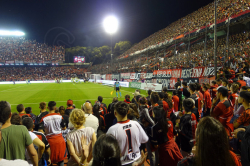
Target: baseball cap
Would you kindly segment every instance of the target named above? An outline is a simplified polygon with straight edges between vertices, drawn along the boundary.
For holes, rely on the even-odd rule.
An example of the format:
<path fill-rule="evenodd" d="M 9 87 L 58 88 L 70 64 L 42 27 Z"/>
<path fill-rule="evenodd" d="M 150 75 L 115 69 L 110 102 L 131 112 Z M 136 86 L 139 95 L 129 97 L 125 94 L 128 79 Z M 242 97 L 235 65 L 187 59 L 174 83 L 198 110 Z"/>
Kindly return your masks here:
<path fill-rule="evenodd" d="M 72 106 L 73 104 L 73 102 L 70 98 L 67 102 L 67 106 L 68 105 Z"/>

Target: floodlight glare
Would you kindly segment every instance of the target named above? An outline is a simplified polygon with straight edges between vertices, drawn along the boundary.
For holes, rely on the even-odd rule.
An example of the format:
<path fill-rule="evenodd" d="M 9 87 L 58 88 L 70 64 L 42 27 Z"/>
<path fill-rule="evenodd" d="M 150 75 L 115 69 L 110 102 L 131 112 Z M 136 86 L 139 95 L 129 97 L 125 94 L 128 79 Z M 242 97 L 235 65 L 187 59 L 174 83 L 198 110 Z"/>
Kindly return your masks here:
<path fill-rule="evenodd" d="M 103 24 L 104 28 L 107 33 L 112 34 L 116 32 L 118 28 L 118 21 L 116 17 L 112 16 L 109 16 L 105 18 L 103 22 Z"/>
<path fill-rule="evenodd" d="M 0 36 L 23 36 L 26 34 L 20 31 L 12 31 L 0 30 Z"/>

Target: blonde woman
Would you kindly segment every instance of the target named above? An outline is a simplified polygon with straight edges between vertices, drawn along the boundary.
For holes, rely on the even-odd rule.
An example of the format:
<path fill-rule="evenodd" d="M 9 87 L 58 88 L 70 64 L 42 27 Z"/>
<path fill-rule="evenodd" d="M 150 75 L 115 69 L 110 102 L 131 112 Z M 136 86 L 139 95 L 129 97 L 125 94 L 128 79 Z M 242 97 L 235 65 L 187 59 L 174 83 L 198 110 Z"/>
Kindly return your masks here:
<path fill-rule="evenodd" d="M 83 154 L 82 149 L 82 142 L 81 144 L 82 137 L 86 138 L 86 141 L 87 145 L 90 141 L 92 144 L 90 148 L 88 159 L 88 161 L 90 161 L 92 157 L 92 149 L 96 141 L 96 137 L 94 129 L 90 127 L 86 127 L 86 128 L 82 125 L 84 124 L 86 119 L 85 116 L 85 112 L 80 109 L 74 109 L 71 113 L 69 118 L 71 123 L 74 125 L 74 130 L 73 130 L 67 134 L 66 139 L 67 137 L 67 143 L 70 155 L 71 156 L 68 162 L 68 165 L 71 166 L 78 166 L 80 163 L 81 158 Z"/>

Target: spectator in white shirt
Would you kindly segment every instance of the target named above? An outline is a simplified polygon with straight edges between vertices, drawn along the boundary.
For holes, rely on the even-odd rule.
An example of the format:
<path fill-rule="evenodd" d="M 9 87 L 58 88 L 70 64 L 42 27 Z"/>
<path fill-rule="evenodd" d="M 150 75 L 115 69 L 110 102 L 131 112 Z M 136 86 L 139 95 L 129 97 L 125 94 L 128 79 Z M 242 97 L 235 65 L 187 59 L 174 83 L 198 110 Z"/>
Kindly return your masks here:
<path fill-rule="evenodd" d="M 99 122 L 98 118 L 93 115 L 92 116 L 93 111 L 91 103 L 87 102 L 85 102 L 82 106 L 83 111 L 85 112 L 85 116 L 86 120 L 84 126 L 86 127 L 90 127 L 94 129 L 96 136 L 97 134 L 97 130 L 99 126 Z M 68 127 L 69 129 L 73 129 L 74 127 L 72 123 L 71 122 L 70 120 L 69 123 Z"/>

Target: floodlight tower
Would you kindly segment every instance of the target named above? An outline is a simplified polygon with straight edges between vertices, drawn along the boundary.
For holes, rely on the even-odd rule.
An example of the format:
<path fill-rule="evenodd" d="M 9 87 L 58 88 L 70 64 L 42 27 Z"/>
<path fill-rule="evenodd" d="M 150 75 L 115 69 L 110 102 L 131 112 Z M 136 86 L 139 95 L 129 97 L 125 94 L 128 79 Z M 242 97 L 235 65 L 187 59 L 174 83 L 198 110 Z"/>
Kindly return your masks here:
<path fill-rule="evenodd" d="M 111 67 L 112 65 L 112 55 L 113 57 L 112 50 L 112 35 L 117 32 L 118 28 L 118 21 L 116 17 L 114 16 L 109 16 L 105 18 L 103 22 L 103 25 L 106 32 L 111 35 Z"/>

